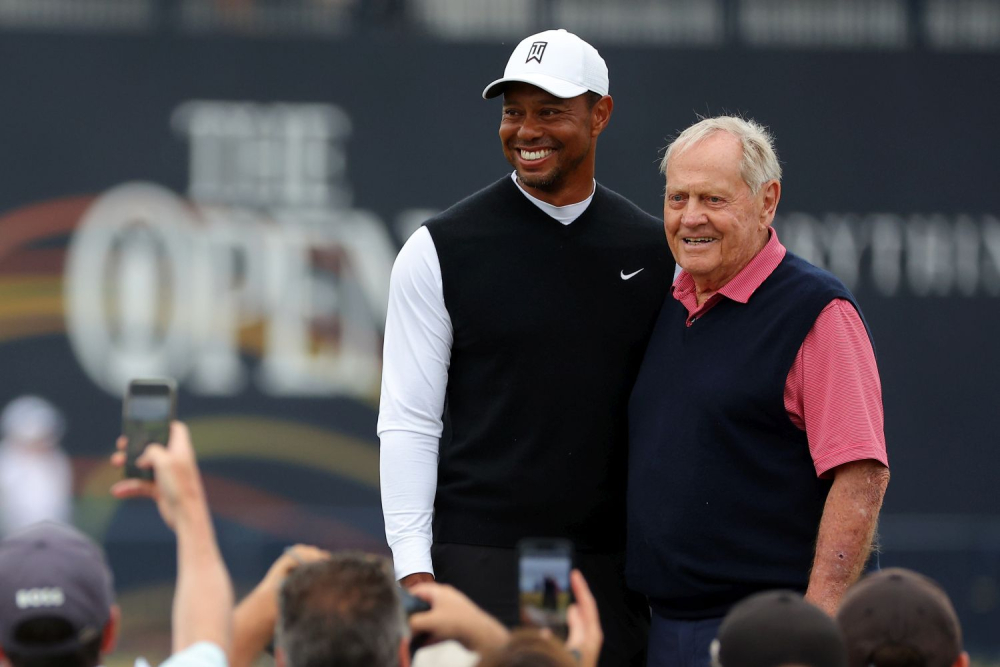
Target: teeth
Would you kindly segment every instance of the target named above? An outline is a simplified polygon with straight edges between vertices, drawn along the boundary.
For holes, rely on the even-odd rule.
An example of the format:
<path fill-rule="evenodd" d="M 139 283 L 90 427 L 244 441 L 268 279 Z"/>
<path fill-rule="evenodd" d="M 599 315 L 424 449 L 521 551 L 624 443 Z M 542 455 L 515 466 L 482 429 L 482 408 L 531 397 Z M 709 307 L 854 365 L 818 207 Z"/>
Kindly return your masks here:
<path fill-rule="evenodd" d="M 522 159 L 527 160 L 535 160 L 540 159 L 549 155 L 553 151 L 550 149 L 545 149 L 534 151 L 528 151 L 521 148 L 520 152 Z"/>
<path fill-rule="evenodd" d="M 711 238 L 686 238 L 683 242 L 690 244 L 698 244 L 707 243 L 715 240 Z"/>

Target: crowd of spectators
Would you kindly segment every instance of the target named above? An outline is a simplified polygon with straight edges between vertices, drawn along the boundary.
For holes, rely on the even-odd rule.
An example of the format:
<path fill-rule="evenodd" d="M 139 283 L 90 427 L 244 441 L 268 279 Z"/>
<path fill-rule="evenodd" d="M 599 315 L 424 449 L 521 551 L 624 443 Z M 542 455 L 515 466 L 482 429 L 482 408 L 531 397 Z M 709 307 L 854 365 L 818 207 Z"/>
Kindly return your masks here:
<path fill-rule="evenodd" d="M 571 582 L 575 600 L 568 613 L 569 636 L 564 643 L 544 632 L 525 629 L 511 631 L 451 586 L 428 582 L 410 590 L 430 607 L 408 614 L 390 562 L 384 557 L 361 553 L 331 553 L 306 545 L 290 546 L 235 609 L 231 581 L 219 550 L 187 426 L 174 422 L 168 446 L 150 445 L 139 461 L 154 470 L 154 481 L 123 479 L 110 489 L 114 497 L 154 499 L 163 520 L 176 534 L 178 568 L 172 614 L 172 656 L 163 664 L 173 667 L 246 667 L 270 650 L 278 667 L 362 666 L 367 667 L 461 664 L 488 666 L 596 666 L 603 639 L 598 608 L 581 573 L 574 571 Z M 888 569 L 865 577 L 846 593 L 835 619 L 791 591 L 771 591 L 751 596 L 730 610 L 710 650 L 713 667 L 968 667 L 969 656 L 963 650 L 960 625 L 946 593 L 931 580 L 907 569 Z M 11 532 L 0 541 L 0 659 L 13 667 L 98 667 L 114 649 L 122 616 L 115 602 L 112 573 L 99 545 L 66 523 L 44 521 Z M 124 439 L 119 439 L 112 463 L 124 465 Z M 447 654 L 431 647 L 446 641 L 463 649 Z"/>

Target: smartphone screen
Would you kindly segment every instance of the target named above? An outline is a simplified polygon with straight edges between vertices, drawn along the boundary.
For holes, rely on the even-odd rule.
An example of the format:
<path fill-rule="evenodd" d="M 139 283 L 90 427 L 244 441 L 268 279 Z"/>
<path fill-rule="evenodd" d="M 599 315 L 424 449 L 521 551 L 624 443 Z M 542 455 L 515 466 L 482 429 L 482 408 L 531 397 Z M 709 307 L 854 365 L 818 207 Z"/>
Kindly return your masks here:
<path fill-rule="evenodd" d="M 558 636 L 564 638 L 567 632 L 566 611 L 571 602 L 570 575 L 573 566 L 572 547 L 570 541 L 558 539 L 530 539 L 521 541 L 518 546 L 519 558 L 519 595 L 521 623 L 526 626 L 548 628 Z"/>
<path fill-rule="evenodd" d="M 175 418 L 176 404 L 176 392 L 174 380 L 159 379 L 155 380 L 132 380 L 123 404 L 123 433 L 127 439 L 125 476 L 152 480 L 152 470 L 138 468 L 134 462 L 142 453 L 148 444 L 155 443 L 166 445 L 169 438 L 170 422 Z"/>

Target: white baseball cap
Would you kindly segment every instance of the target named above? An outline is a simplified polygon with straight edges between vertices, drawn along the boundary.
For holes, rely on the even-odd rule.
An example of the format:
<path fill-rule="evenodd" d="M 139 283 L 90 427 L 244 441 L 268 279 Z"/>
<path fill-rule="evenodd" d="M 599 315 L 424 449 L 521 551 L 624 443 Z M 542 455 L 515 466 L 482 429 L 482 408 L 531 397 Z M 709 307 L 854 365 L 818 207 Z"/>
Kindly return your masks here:
<path fill-rule="evenodd" d="M 560 98 L 572 98 L 589 91 L 604 95 L 608 93 L 609 87 L 608 70 L 605 62 L 596 49 L 578 36 L 563 29 L 540 32 L 526 38 L 516 47 L 509 59 L 503 77 L 491 83 L 483 91 L 483 99 L 490 99 L 502 94 L 505 82 L 522 82 L 537 86 Z"/>

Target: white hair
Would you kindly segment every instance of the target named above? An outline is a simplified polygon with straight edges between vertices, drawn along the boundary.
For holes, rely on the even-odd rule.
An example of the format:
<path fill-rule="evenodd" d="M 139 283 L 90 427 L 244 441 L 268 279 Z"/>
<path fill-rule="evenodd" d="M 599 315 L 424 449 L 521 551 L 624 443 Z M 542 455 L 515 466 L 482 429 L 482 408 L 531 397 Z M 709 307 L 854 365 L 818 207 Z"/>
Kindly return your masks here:
<path fill-rule="evenodd" d="M 717 132 L 726 132 L 740 140 L 742 147 L 741 176 L 755 195 L 765 183 L 772 180 L 781 181 L 781 168 L 773 144 L 773 138 L 764 126 L 754 121 L 732 116 L 719 116 L 703 119 L 681 132 L 667 147 L 660 164 L 661 173 L 666 174 L 668 163 L 672 156 L 678 155 Z"/>

